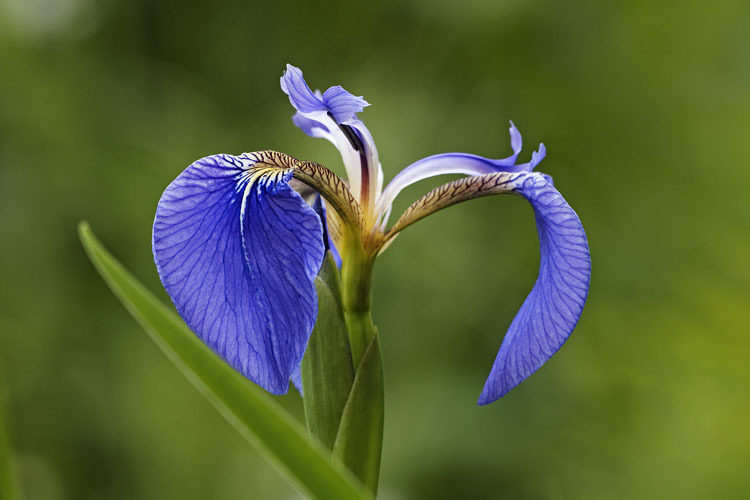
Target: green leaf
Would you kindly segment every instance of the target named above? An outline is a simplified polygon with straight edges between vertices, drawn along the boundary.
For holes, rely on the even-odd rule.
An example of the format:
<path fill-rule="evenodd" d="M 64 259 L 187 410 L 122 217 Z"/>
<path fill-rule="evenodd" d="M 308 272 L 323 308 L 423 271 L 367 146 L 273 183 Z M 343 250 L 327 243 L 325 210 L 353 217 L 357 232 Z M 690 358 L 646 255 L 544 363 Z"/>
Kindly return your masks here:
<path fill-rule="evenodd" d="M 354 379 L 354 371 L 348 336 L 341 306 L 337 268 L 332 256 L 328 253 L 315 284 L 318 296 L 318 313 L 315 326 L 308 343 L 302 363 L 302 376 L 305 414 L 308 431 L 330 450 L 333 449 L 343 411 L 351 390 Z"/>
<path fill-rule="evenodd" d="M 6 396 L 4 392 L 4 387 L 2 378 L 0 376 L 0 500 L 15 500 L 20 498 L 20 494 L 18 486 L 12 453 L 3 413 Z"/>
<path fill-rule="evenodd" d="M 376 329 L 357 369 L 354 384 L 344 410 L 333 451 L 334 462 L 347 466 L 373 493 L 377 493 L 382 446 L 384 409 L 382 360 L 378 333 Z"/>
<path fill-rule="evenodd" d="M 326 500 L 372 499 L 371 495 L 343 467 L 331 464 L 323 447 L 307 438 L 304 428 L 263 390 L 243 377 L 217 356 L 197 338 L 177 315 L 158 300 L 134 278 L 105 250 L 94 236 L 86 222 L 79 224 L 79 232 L 83 245 L 94 265 L 115 294 L 139 323 L 176 366 L 243 436 L 249 441 L 302 493 L 314 499 Z"/>

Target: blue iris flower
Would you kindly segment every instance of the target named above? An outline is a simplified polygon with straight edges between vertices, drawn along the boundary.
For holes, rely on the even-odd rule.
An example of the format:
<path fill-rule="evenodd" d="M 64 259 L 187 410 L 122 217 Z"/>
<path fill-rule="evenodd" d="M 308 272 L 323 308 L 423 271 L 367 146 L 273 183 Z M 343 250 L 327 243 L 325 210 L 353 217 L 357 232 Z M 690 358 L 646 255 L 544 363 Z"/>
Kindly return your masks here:
<path fill-rule="evenodd" d="M 540 272 L 533 287 L 507 331 L 479 399 L 479 405 L 495 401 L 537 370 L 563 345 L 577 323 L 586 299 L 590 277 L 590 257 L 586 236 L 578 216 L 552 184 L 550 176 L 532 171 L 546 156 L 542 144 L 527 163 L 516 163 L 522 144 L 521 135 L 511 121 L 510 140 L 513 154 L 503 159 L 489 159 L 466 153 L 447 153 L 424 158 L 403 169 L 385 188 L 378 154 L 370 132 L 357 116 L 369 103 L 338 86 L 312 92 L 299 69 L 289 64 L 280 84 L 296 111 L 292 122 L 309 136 L 328 139 L 339 149 L 346 171 L 348 183 L 317 163 L 300 161 L 283 153 L 264 151 L 239 155 L 218 154 L 195 161 L 168 186 L 158 204 L 153 231 L 153 250 L 160 279 L 182 317 L 199 338 L 248 378 L 276 395 L 284 393 L 298 368 L 317 317 L 317 299 L 314 281 L 328 247 L 339 252 L 345 262 L 355 246 L 369 263 L 407 226 L 441 209 L 463 201 L 493 194 L 516 194 L 528 200 L 533 208 L 540 241 Z M 388 226 L 393 201 L 404 188 L 423 179 L 442 174 L 459 174 L 464 176 L 434 189 L 412 204 L 396 222 Z M 316 210 L 304 200 L 295 178 L 320 193 L 326 210 Z"/>

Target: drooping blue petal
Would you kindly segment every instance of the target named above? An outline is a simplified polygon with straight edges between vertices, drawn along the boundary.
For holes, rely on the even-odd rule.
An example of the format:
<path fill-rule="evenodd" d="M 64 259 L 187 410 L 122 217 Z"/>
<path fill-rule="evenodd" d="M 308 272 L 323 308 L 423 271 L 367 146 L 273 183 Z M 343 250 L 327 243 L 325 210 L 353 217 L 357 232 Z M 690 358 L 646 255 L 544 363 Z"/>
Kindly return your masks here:
<path fill-rule="evenodd" d="M 204 158 L 192 164 L 169 185 L 159 203 L 154 223 L 153 244 L 154 257 L 161 280 L 181 316 L 198 337 L 244 375 L 274 394 L 286 393 L 292 373 L 300 362 L 317 314 L 317 299 L 313 281 L 323 260 L 322 228 L 318 216 L 287 184 L 291 174 L 280 169 L 266 176 L 252 171 L 257 159 L 252 153 L 240 156 L 217 155 Z"/>
<path fill-rule="evenodd" d="M 417 161 L 406 167 L 389 182 L 379 199 L 376 209 L 378 213 L 383 214 L 382 226 L 386 225 L 390 211 L 390 207 L 397 196 L 403 189 L 410 185 L 425 179 L 440 175 L 455 174 L 474 176 L 487 174 L 495 172 L 514 172 L 531 171 L 544 157 L 545 153 L 544 144 L 540 145 L 540 153 L 533 152 L 531 162 L 517 165 L 515 163 L 522 147 L 522 136 L 514 124 L 510 121 L 511 125 L 509 129 L 511 145 L 513 152 L 511 156 L 501 159 L 491 159 L 472 154 L 462 153 L 447 153 L 430 156 Z"/>
<path fill-rule="evenodd" d="M 511 324 L 500 348 L 479 400 L 480 405 L 488 404 L 500 398 L 543 365 L 564 343 L 579 320 L 588 292 L 591 267 L 589 250 L 586 236 L 578 216 L 554 187 L 549 176 L 535 173 L 526 175 L 522 173 L 513 183 L 513 191 L 525 197 L 533 206 L 540 242 L 540 270 L 536 283 Z"/>

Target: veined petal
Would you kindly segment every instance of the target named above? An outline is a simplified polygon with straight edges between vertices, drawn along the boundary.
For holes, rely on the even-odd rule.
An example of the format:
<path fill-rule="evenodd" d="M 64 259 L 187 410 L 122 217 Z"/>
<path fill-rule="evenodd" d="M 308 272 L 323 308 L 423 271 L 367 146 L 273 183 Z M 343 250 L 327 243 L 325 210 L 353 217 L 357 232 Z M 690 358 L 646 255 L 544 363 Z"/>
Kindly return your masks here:
<path fill-rule="evenodd" d="M 337 146 L 336 138 L 332 132 L 330 127 L 335 128 L 335 123 L 328 113 L 324 118 L 325 123 L 311 118 L 309 113 L 306 115 L 298 111 L 292 117 L 293 124 L 302 130 L 308 136 L 316 138 L 324 138 Z M 322 94 L 318 89 L 314 93 L 314 97 L 322 101 Z M 285 85 L 282 77 L 282 90 Z"/>
<path fill-rule="evenodd" d="M 162 282 L 182 317 L 199 338 L 244 375 L 274 394 L 286 393 L 290 377 L 299 364 L 316 317 L 317 301 L 314 280 L 323 258 L 322 227 L 317 215 L 288 184 L 296 159 L 276 153 L 264 152 L 239 156 L 217 155 L 201 159 L 191 165 L 168 186 L 159 203 L 154 224 L 153 248 L 156 265 Z"/>
<path fill-rule="evenodd" d="M 342 124 L 350 124 L 357 120 L 356 114 L 363 111 L 364 107 L 369 106 L 368 102 L 364 100 L 362 96 L 355 96 L 344 89 L 340 86 L 333 86 L 326 90 L 321 99 L 325 104 L 328 110 L 334 117 L 337 123 Z"/>
<path fill-rule="evenodd" d="M 448 206 L 477 197 L 495 194 L 514 193 L 522 196 L 530 202 L 534 211 L 540 242 L 540 269 L 537 281 L 508 329 L 479 400 L 480 405 L 488 404 L 500 398 L 543 365 L 564 343 L 578 322 L 588 293 L 591 265 L 587 239 L 578 216 L 554 187 L 550 177 L 540 173 L 522 172 L 499 172 L 475 177 L 464 178 L 438 187 L 410 206 L 388 234 L 388 239 L 417 220 Z"/>
<path fill-rule="evenodd" d="M 274 361 L 282 392 L 286 392 L 291 374 L 300 363 L 317 315 L 317 295 L 314 285 L 325 252 L 320 218 L 286 182 L 267 182 L 261 177 L 255 185 L 248 185 L 242 211 L 242 239 L 253 301 L 254 317 L 247 318 L 254 324 L 255 335 L 264 341 L 263 349 L 269 354 L 269 361 Z"/>
<path fill-rule="evenodd" d="M 286 70 L 279 81 L 283 92 L 287 94 L 293 107 L 305 115 L 317 112 L 321 112 L 325 113 L 328 111 L 321 97 L 316 95 L 310 88 L 305 81 L 301 70 L 287 63 Z"/>
<path fill-rule="evenodd" d="M 287 65 L 287 69 L 281 79 L 281 88 L 289 97 L 291 103 L 297 112 L 292 119 L 294 124 L 311 137 L 325 138 L 334 144 L 340 152 L 347 174 L 352 192 L 357 200 L 366 205 L 374 202 L 382 188 L 382 176 L 376 147 L 369 131 L 356 115 L 369 105 L 361 96 L 354 96 L 340 86 L 332 86 L 323 93 L 317 91 L 313 92 L 304 80 L 301 70 L 291 65 Z M 363 182 L 366 188 L 363 192 Z M 360 199 L 367 196 L 367 200 Z"/>
<path fill-rule="evenodd" d="M 369 105 L 361 96 L 355 96 L 339 86 L 330 87 L 321 95 L 316 95 L 305 82 L 302 71 L 297 67 L 287 64 L 286 70 L 280 81 L 282 90 L 288 95 L 291 103 L 299 112 L 305 115 L 311 115 L 315 113 L 331 114 L 337 124 L 348 124 L 356 120 L 356 115 Z"/>
<path fill-rule="evenodd" d="M 353 195 L 342 180 L 331 171 L 322 165 L 314 162 L 300 162 L 294 167 L 293 174 L 295 178 L 314 188 L 325 199 L 326 203 L 332 207 L 343 223 L 345 229 L 361 228 L 363 224 L 363 218 L 360 207 Z"/>
<path fill-rule="evenodd" d="M 591 270 L 590 254 L 586 235 L 578 216 L 555 188 L 548 176 L 531 173 L 515 181 L 515 192 L 529 200 L 534 210 L 540 242 L 540 270 L 536 283 L 511 324 L 504 339 L 479 400 L 479 404 L 487 404 L 501 397 L 537 370 L 563 345 L 578 322 L 587 297 Z"/>
<path fill-rule="evenodd" d="M 287 68 L 280 80 L 282 90 L 288 95 L 290 102 L 297 112 L 292 119 L 293 123 L 300 128 L 309 136 L 326 138 L 335 145 L 340 152 L 352 191 L 358 198 L 361 184 L 360 158 L 359 153 L 340 127 L 334 116 L 327 107 L 323 99 L 323 95 L 319 91 L 313 92 L 304 80 L 302 72 L 299 68 L 287 64 Z"/>
<path fill-rule="evenodd" d="M 376 208 L 376 212 L 383 215 L 381 223 L 384 228 L 390 213 L 391 205 L 399 193 L 408 186 L 422 180 L 439 175 L 456 174 L 475 176 L 498 172 L 514 172 L 529 171 L 544 158 L 544 145 L 540 147 L 541 155 L 534 153 L 531 162 L 519 165 L 514 164 L 522 148 L 522 136 L 511 120 L 509 131 L 513 154 L 507 158 L 499 159 L 489 159 L 476 155 L 464 153 L 450 153 L 434 155 L 417 161 L 404 169 L 389 182 L 379 199 Z"/>

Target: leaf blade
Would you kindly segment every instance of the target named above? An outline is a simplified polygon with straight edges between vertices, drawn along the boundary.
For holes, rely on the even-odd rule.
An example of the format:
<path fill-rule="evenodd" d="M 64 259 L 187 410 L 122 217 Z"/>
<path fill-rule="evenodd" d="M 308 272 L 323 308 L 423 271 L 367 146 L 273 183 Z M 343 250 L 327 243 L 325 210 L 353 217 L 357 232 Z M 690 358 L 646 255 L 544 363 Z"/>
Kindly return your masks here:
<path fill-rule="evenodd" d="M 205 346 L 173 312 L 157 299 L 113 258 L 96 239 L 86 222 L 79 224 L 79 234 L 83 245 L 94 265 L 123 305 L 177 367 L 241 434 L 266 456 L 279 472 L 301 492 L 315 499 L 368 499 L 372 498 L 348 471 L 329 462 L 323 448 L 307 438 L 304 428 L 287 413 L 261 389 L 245 379 Z"/>

